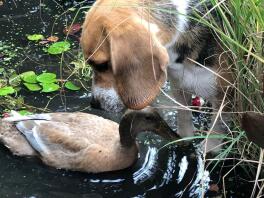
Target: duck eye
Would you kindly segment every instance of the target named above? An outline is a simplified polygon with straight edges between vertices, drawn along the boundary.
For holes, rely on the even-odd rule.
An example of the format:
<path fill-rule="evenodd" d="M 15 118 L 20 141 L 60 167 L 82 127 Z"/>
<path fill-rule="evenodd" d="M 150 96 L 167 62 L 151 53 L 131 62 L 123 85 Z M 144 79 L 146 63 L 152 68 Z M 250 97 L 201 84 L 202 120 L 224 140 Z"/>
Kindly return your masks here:
<path fill-rule="evenodd" d="M 91 60 L 88 60 L 88 64 L 91 65 L 93 69 L 99 72 L 104 72 L 108 70 L 109 66 L 108 61 L 101 63 L 97 63 Z"/>

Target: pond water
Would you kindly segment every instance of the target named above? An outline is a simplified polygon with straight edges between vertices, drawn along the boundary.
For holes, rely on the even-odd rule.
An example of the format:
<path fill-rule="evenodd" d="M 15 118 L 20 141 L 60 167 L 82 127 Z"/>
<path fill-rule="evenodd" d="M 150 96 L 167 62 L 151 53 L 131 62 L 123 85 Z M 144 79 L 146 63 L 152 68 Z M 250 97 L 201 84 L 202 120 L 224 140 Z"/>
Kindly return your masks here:
<path fill-rule="evenodd" d="M 11 154 L 4 146 L 0 146 L 0 197 L 23 198 L 31 198 L 61 197 L 65 198 L 122 197 L 200 197 L 202 192 L 202 183 L 207 189 L 209 180 L 213 183 L 221 183 L 221 178 L 232 163 L 227 164 L 227 169 L 222 164 L 211 173 L 204 169 L 202 158 L 198 150 L 192 147 L 182 147 L 173 145 L 162 148 L 167 142 L 147 132 L 138 138 L 140 149 L 140 158 L 132 167 L 121 171 L 99 174 L 92 174 L 59 170 L 43 165 L 40 160 L 16 157 Z M 74 60 L 74 56 L 80 51 L 77 37 L 69 38 L 73 48 L 72 53 L 62 60 L 60 56 L 50 56 L 43 50 L 44 46 L 31 42 L 26 39 L 27 34 L 39 33 L 45 36 L 55 35 L 63 40 L 63 29 L 75 19 L 74 23 L 82 23 L 85 9 L 81 10 L 76 17 L 76 13 L 81 6 L 89 6 L 92 2 L 87 1 L 83 2 L 59 0 L 43 0 L 37 1 L 27 0 L 23 1 L 19 0 L 1 1 L 4 5 L 0 5 L 0 41 L 4 45 L 9 45 L 9 50 L 15 52 L 10 60 L 5 61 L 1 60 L 1 50 L 0 54 L 0 67 L 13 68 L 19 73 L 32 70 L 39 74 L 43 71 L 54 72 L 65 78 L 69 76 L 68 66 L 70 61 Z M 89 90 L 89 83 L 87 83 L 87 90 L 83 89 L 77 92 L 65 91 L 52 94 L 32 93 L 23 88 L 19 93 L 24 96 L 25 103 L 39 108 L 39 111 L 47 110 L 54 111 L 82 111 L 96 114 L 116 121 L 120 120 L 121 113 L 111 113 L 91 108 L 89 104 L 91 97 Z M 237 175 L 232 175 L 228 181 L 227 192 L 228 197 L 248 197 L 241 183 L 235 179 Z M 173 129 L 176 129 L 175 123 L 176 115 L 175 111 L 170 109 L 161 109 L 160 112 Z M 171 101 L 161 94 L 153 104 L 172 105 Z M 217 194 L 209 191 L 206 196 L 211 197 Z M 169 92 L 169 84 L 164 90 Z M 200 118 L 196 116 L 196 122 Z M 73 7 L 77 9 L 69 9 Z"/>

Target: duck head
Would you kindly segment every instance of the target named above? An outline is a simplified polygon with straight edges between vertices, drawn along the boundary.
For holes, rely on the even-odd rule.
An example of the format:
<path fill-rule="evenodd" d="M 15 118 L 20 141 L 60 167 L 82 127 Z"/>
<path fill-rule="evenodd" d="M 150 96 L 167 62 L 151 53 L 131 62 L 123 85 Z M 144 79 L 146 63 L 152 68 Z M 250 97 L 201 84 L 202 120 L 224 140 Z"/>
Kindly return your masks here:
<path fill-rule="evenodd" d="M 155 133 L 166 139 L 171 140 L 179 139 L 179 137 L 168 125 L 161 117 L 155 108 L 148 107 L 142 110 L 128 110 L 123 116 L 119 126 L 120 140 L 122 146 L 127 146 L 129 147 L 135 144 L 135 139 L 138 133 L 143 132 L 150 131 Z"/>

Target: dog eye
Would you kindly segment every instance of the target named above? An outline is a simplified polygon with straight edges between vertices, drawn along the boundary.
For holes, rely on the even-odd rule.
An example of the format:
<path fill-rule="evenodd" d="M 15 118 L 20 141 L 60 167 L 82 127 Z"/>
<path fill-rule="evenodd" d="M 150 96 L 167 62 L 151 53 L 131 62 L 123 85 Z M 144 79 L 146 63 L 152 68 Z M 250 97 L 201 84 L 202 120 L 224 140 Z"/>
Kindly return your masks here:
<path fill-rule="evenodd" d="M 100 64 L 93 62 L 95 61 L 89 60 L 88 63 L 90 65 L 94 68 L 93 69 L 99 72 L 103 72 L 107 71 L 109 66 L 108 61 L 107 62 L 99 63 Z"/>

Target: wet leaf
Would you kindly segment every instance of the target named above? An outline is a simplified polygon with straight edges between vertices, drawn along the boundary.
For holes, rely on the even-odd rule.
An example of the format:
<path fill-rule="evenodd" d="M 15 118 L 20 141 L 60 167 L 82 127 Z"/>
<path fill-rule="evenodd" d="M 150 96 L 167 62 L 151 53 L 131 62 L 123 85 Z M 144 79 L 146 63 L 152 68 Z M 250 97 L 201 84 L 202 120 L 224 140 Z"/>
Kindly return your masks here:
<path fill-rule="evenodd" d="M 62 42 L 57 42 L 53 44 L 49 47 L 47 51 L 48 51 L 49 54 L 54 54 L 52 55 L 59 54 L 60 54 L 64 52 L 69 50 L 70 48 L 70 43 L 66 41 L 60 41 Z"/>
<path fill-rule="evenodd" d="M 44 36 L 40 34 L 34 34 L 32 35 L 27 35 L 27 39 L 31 41 L 36 41 L 45 39 L 44 38 Z"/>
<path fill-rule="evenodd" d="M 42 89 L 41 86 L 37 85 L 39 84 L 24 83 L 23 83 L 28 90 L 33 91 L 40 91 Z"/>
<path fill-rule="evenodd" d="M 60 87 L 58 84 L 52 83 L 41 83 L 42 88 L 43 86 L 42 92 L 43 92 L 47 93 L 56 91 L 61 88 Z"/>
<path fill-rule="evenodd" d="M 56 78 L 56 74 L 52 73 L 43 73 L 41 74 L 36 78 L 38 82 L 45 83 L 53 83 L 57 81 Z"/>
<path fill-rule="evenodd" d="M 26 76 L 36 75 L 34 71 L 27 71 L 20 74 L 20 75 L 22 79 Z"/>
<path fill-rule="evenodd" d="M 13 87 L 11 86 L 5 86 L 7 87 L 0 88 L 0 96 L 4 96 L 15 93 L 15 91 Z"/>
<path fill-rule="evenodd" d="M 77 86 L 70 81 L 68 81 L 65 83 L 65 87 L 70 90 L 76 91 L 82 89 L 78 86 Z"/>
<path fill-rule="evenodd" d="M 29 72 L 25 72 L 21 74 L 20 75 L 23 81 L 27 82 L 28 83 L 37 83 L 37 79 L 36 81 L 37 76 L 34 71 L 27 71 Z"/>

